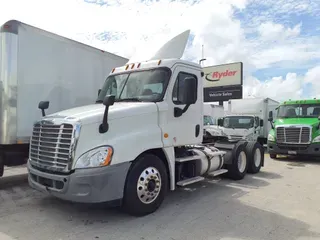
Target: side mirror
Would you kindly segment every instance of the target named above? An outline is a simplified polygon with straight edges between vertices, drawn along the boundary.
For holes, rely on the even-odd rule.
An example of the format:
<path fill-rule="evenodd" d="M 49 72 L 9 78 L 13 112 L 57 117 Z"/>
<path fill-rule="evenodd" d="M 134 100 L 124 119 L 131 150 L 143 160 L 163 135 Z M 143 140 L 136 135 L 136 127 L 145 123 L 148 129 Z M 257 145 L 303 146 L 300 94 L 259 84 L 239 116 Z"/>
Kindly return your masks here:
<path fill-rule="evenodd" d="M 190 105 L 195 103 L 197 100 L 197 79 L 193 77 L 187 77 L 179 81 L 179 91 L 183 94 L 178 94 L 178 101 L 182 104 Z"/>
<path fill-rule="evenodd" d="M 45 114 L 45 110 L 49 108 L 49 101 L 40 101 L 38 105 L 38 108 L 41 109 L 42 115 L 44 118 Z"/>
<path fill-rule="evenodd" d="M 115 96 L 113 95 L 109 95 L 105 97 L 103 101 L 103 105 L 107 106 L 105 107 L 109 106 L 112 106 L 114 104 L 115 100 Z"/>
<path fill-rule="evenodd" d="M 223 126 L 223 118 L 219 118 L 217 122 L 218 124 L 218 126 Z"/>
<path fill-rule="evenodd" d="M 260 123 L 259 121 L 260 127 L 263 127 L 264 123 L 263 119 L 260 119 Z"/>
<path fill-rule="evenodd" d="M 114 104 L 115 100 L 115 96 L 113 95 L 109 95 L 105 97 L 103 101 L 103 105 L 105 105 L 105 109 L 104 113 L 103 120 L 99 127 L 99 131 L 100 133 L 104 133 L 108 131 L 109 127 L 108 120 L 108 116 L 109 106 L 112 106 Z"/>
<path fill-rule="evenodd" d="M 273 112 L 271 111 L 269 111 L 269 116 L 268 121 L 271 121 L 269 122 L 273 121 Z"/>

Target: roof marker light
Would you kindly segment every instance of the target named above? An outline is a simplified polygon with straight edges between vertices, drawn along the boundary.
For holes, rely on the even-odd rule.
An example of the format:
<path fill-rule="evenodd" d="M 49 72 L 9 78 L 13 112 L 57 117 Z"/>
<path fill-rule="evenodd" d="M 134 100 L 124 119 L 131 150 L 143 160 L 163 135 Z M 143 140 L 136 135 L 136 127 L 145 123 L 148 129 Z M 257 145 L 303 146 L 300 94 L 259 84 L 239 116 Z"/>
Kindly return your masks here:
<path fill-rule="evenodd" d="M 161 64 L 161 60 L 159 60 L 158 63 L 159 66 Z"/>
<path fill-rule="evenodd" d="M 131 69 L 133 69 L 135 65 L 136 64 L 132 64 Z"/>
<path fill-rule="evenodd" d="M 137 68 L 139 68 L 141 64 L 140 62 L 137 66 Z"/>
<path fill-rule="evenodd" d="M 125 69 L 126 71 L 128 69 L 129 65 L 127 65 Z"/>
<path fill-rule="evenodd" d="M 112 73 L 114 73 L 115 69 L 116 68 L 113 68 Z"/>

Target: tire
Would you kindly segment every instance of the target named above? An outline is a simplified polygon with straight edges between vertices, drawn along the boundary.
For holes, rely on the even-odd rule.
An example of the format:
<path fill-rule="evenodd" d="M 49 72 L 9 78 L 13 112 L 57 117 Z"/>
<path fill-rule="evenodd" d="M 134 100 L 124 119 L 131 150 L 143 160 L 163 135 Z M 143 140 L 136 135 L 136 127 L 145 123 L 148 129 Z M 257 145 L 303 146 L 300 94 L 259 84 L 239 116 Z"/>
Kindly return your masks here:
<path fill-rule="evenodd" d="M 277 154 L 269 154 L 271 159 L 277 159 Z"/>
<path fill-rule="evenodd" d="M 3 155 L 0 155 L 0 177 L 2 177 L 4 173 L 4 159 Z"/>
<path fill-rule="evenodd" d="M 232 160 L 232 164 L 228 165 L 227 166 L 228 171 L 227 176 L 232 179 L 235 180 L 240 180 L 244 178 L 246 174 L 248 168 L 248 164 L 247 155 L 245 149 L 246 144 L 240 142 L 236 144 L 234 150 L 233 148 Z M 238 162 L 240 161 L 243 163 L 239 166 Z"/>
<path fill-rule="evenodd" d="M 129 214 L 135 216 L 144 216 L 150 214 L 154 212 L 159 208 L 163 201 L 167 191 L 168 187 L 168 177 L 167 170 L 165 165 L 161 159 L 155 155 L 151 154 L 144 154 L 137 158 L 134 162 L 128 174 L 126 181 L 124 192 L 123 205 L 123 209 Z M 148 175 L 149 179 L 146 178 Z"/>
<path fill-rule="evenodd" d="M 264 160 L 264 149 L 262 145 L 261 147 L 261 144 L 257 142 L 249 142 L 246 147 L 246 152 L 248 159 L 248 173 L 250 173 L 254 174 L 259 172 L 262 166 L 262 164 Z"/>

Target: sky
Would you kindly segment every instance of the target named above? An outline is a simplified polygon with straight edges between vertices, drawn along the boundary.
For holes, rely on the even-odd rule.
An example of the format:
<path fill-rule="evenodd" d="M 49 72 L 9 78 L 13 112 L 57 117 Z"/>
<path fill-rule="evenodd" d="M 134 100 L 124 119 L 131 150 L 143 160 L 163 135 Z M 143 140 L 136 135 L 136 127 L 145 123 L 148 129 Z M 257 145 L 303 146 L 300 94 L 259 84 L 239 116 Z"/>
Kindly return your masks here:
<path fill-rule="evenodd" d="M 198 62 L 202 57 L 202 45 L 205 59 L 204 66 L 242 61 L 244 65 L 244 97 L 268 97 L 281 101 L 289 99 L 300 99 L 320 97 L 320 0 L 180 0 L 0 0 L 0 25 L 12 18 L 26 23 L 110 52 L 129 58 L 142 51 L 148 54 L 151 47 L 160 46 L 164 42 L 180 32 L 190 29 L 191 33 L 183 59 Z"/>

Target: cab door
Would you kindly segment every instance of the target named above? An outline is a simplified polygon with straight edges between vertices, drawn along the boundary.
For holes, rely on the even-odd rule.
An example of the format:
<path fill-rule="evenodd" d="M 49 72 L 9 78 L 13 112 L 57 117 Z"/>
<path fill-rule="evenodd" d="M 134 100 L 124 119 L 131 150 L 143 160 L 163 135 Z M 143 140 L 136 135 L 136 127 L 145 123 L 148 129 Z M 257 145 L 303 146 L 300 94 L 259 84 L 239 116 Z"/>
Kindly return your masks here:
<path fill-rule="evenodd" d="M 181 65 L 177 65 L 173 70 L 173 74 L 168 88 L 166 100 L 168 105 L 167 120 L 167 128 L 170 141 L 166 142 L 172 146 L 180 146 L 190 144 L 198 144 L 202 142 L 203 132 L 203 113 L 202 88 L 199 90 L 199 81 L 203 81 L 200 75 L 198 69 L 188 67 Z M 184 84 L 192 78 L 195 78 L 197 83 L 193 90 L 196 95 L 196 99 L 194 103 L 189 105 L 184 103 L 183 96 L 187 90 Z"/>

